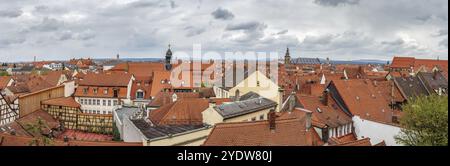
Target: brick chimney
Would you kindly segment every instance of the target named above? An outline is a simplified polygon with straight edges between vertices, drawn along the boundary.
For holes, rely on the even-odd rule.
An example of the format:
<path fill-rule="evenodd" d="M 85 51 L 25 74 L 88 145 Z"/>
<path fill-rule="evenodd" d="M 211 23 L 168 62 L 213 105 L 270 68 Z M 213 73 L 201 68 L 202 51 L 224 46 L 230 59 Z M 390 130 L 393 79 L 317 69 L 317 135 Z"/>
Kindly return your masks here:
<path fill-rule="evenodd" d="M 312 127 L 312 112 L 310 111 L 306 111 L 305 109 L 306 115 L 305 121 L 306 123 L 306 131 L 309 131 Z"/>
<path fill-rule="evenodd" d="M 322 104 L 326 106 L 328 106 L 329 90 L 327 89 L 323 91 L 322 98 Z"/>
<path fill-rule="evenodd" d="M 288 105 L 288 111 L 291 112 L 295 109 L 295 105 L 296 101 L 295 92 L 292 92 L 289 98 Z"/>
<path fill-rule="evenodd" d="M 269 129 L 273 131 L 276 129 L 276 113 L 274 109 L 271 109 L 269 113 L 268 113 Z"/>

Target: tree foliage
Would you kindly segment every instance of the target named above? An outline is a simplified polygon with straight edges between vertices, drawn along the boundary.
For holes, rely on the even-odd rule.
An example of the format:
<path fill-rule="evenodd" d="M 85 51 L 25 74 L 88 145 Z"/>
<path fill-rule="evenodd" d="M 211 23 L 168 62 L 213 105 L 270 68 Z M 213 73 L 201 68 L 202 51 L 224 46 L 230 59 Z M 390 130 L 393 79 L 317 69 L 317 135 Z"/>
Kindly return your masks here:
<path fill-rule="evenodd" d="M 426 96 L 418 97 L 413 99 L 407 104 L 403 106 L 404 116 L 401 117 L 400 123 L 403 129 L 399 135 L 395 137 L 396 141 L 399 143 L 410 146 L 448 146 L 448 96 L 443 96 L 434 95 L 430 96 Z"/>
<path fill-rule="evenodd" d="M 26 124 L 25 129 L 34 136 L 32 140 L 29 143 L 30 146 L 46 146 L 54 144 L 52 139 L 48 137 L 43 135 L 45 129 L 48 129 L 48 126 L 45 121 L 44 121 L 40 118 L 38 118 L 36 122 L 31 124 Z"/>

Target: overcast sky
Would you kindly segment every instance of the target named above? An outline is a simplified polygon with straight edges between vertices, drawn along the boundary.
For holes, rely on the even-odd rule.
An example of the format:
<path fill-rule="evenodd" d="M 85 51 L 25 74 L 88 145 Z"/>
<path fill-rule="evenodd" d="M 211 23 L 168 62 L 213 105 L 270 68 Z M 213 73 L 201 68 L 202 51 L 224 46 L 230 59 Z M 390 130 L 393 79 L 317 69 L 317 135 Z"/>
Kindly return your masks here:
<path fill-rule="evenodd" d="M 174 51 L 192 51 L 192 43 L 202 44 L 203 51 L 278 51 L 282 56 L 289 45 L 292 57 L 318 57 L 344 60 L 367 59 L 376 59 L 389 60 L 395 55 L 420 57 L 448 59 L 448 0 L 442 0 L 171 0 L 103 0 L 99 1 L 87 0 L 0 0 L 0 61 L 31 61 L 35 55 L 40 60 L 56 60 L 85 57 L 98 58 L 112 58 L 119 53 L 123 57 L 163 57 L 169 43 L 171 43 Z"/>

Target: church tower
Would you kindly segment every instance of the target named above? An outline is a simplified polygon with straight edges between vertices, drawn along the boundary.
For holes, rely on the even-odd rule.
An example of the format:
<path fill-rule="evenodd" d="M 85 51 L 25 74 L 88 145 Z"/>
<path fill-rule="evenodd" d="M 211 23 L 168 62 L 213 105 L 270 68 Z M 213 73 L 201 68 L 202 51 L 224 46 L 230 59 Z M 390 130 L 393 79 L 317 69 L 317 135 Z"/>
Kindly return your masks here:
<path fill-rule="evenodd" d="M 170 70 L 172 69 L 172 66 L 171 62 L 172 56 L 171 46 L 169 43 L 169 47 L 166 53 L 165 60 L 165 69 L 169 71 Z"/>
<path fill-rule="evenodd" d="M 289 50 L 289 47 L 288 47 L 284 58 L 285 62 L 283 63 L 288 64 L 292 63 L 291 62 L 291 58 Z"/>

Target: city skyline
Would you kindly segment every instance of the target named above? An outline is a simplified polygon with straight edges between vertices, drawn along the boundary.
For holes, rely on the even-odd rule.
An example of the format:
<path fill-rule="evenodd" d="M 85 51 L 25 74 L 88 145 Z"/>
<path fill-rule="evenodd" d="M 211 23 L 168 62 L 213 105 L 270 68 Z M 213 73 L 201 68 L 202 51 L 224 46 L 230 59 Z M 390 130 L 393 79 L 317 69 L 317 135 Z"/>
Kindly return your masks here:
<path fill-rule="evenodd" d="M 292 57 L 329 58 L 339 60 L 348 60 L 369 59 L 390 60 L 394 56 L 408 56 L 429 59 L 448 59 L 448 1 L 442 0 L 425 1 L 417 0 L 401 0 L 393 2 L 385 0 L 378 1 L 362 0 L 304 0 L 300 2 L 292 0 L 274 1 L 212 1 L 194 0 L 186 1 L 174 0 L 170 1 L 154 0 L 111 0 L 99 2 L 83 1 L 41 1 L 20 0 L 16 1 L 0 3 L 0 62 L 32 61 L 35 57 L 39 60 L 66 60 L 74 58 L 113 58 L 118 54 L 125 58 L 162 58 L 170 42 L 173 46 L 174 51 L 184 51 L 191 54 L 193 44 L 202 44 L 203 52 L 214 51 L 221 52 L 251 51 L 278 52 L 281 58 L 287 46 L 291 48 Z"/>

